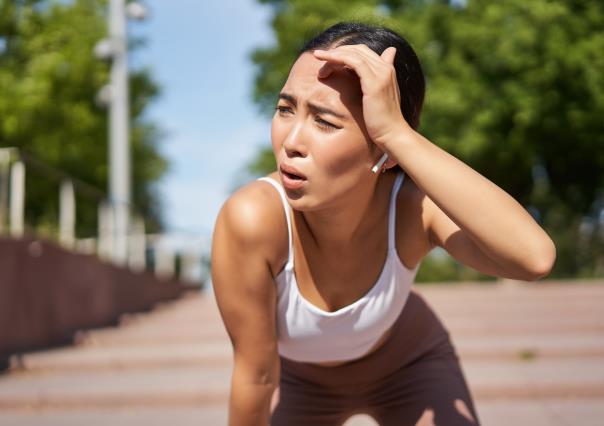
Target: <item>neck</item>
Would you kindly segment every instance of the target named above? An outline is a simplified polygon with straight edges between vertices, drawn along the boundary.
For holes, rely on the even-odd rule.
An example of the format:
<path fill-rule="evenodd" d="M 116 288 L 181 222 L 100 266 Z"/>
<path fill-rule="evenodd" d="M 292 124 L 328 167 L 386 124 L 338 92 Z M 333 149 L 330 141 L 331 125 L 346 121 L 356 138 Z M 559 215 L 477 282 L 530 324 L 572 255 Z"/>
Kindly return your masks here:
<path fill-rule="evenodd" d="M 373 233 L 377 224 L 382 222 L 388 215 L 390 192 L 395 176 L 394 174 L 384 174 L 375 181 L 365 186 L 357 188 L 353 191 L 324 209 L 305 212 L 295 212 L 295 220 L 298 230 L 302 228 L 308 233 L 318 250 L 331 252 L 335 250 L 341 252 L 364 243 L 369 235 Z"/>

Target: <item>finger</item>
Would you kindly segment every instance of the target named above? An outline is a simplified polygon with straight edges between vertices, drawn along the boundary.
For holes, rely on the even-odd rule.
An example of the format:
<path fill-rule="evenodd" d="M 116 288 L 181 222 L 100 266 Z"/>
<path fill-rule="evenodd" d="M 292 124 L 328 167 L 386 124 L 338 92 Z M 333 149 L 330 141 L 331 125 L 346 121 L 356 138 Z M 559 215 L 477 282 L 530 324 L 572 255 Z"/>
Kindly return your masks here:
<path fill-rule="evenodd" d="M 360 77 L 366 76 L 370 78 L 374 76 L 375 74 L 373 70 L 369 65 L 366 59 L 357 52 L 349 50 L 336 48 L 328 51 L 322 50 L 314 50 L 313 53 L 316 58 L 322 60 L 326 61 L 331 64 L 334 65 L 346 66 L 350 68 Z"/>
<path fill-rule="evenodd" d="M 332 65 L 331 64 L 326 62 L 319 70 L 318 73 L 318 77 L 321 78 L 326 78 L 330 75 L 332 74 L 333 70 L 334 70 Z"/>
<path fill-rule="evenodd" d="M 394 59 L 396 55 L 396 48 L 392 46 L 390 46 L 384 50 L 380 56 L 383 60 L 390 64 L 394 64 Z"/>
<path fill-rule="evenodd" d="M 329 51 L 346 51 L 352 54 L 360 57 L 364 60 L 375 75 L 379 75 L 385 67 L 391 67 L 393 64 L 389 62 L 372 50 L 365 44 L 357 44 L 353 45 L 343 45 Z M 388 52 L 385 57 L 388 58 L 388 54 L 392 52 Z M 396 49 L 393 46 L 392 48 L 396 53 Z"/>
<path fill-rule="evenodd" d="M 337 50 L 351 52 L 349 53 L 361 57 L 373 74 L 375 76 L 381 75 L 385 69 L 389 69 L 393 79 L 392 83 L 396 91 L 395 95 L 398 104 L 400 101 L 400 97 L 399 88 L 396 79 L 396 75 L 393 71 L 394 64 L 393 64 L 397 49 L 393 45 L 387 48 L 379 55 L 364 44 L 359 44 L 355 45 L 346 45 L 340 46 L 328 52 L 333 52 Z M 331 63 L 333 68 L 337 69 L 335 64 Z"/>
<path fill-rule="evenodd" d="M 348 50 L 357 54 L 364 58 L 374 71 L 378 70 L 382 67 L 384 62 L 382 58 L 365 44 L 358 44 L 354 45 L 346 45 L 340 46 L 335 49 L 343 49 Z"/>
<path fill-rule="evenodd" d="M 346 65 L 327 62 L 318 70 L 318 77 L 322 79 L 326 78 L 330 76 L 335 72 L 348 72 L 356 74 L 351 68 Z"/>

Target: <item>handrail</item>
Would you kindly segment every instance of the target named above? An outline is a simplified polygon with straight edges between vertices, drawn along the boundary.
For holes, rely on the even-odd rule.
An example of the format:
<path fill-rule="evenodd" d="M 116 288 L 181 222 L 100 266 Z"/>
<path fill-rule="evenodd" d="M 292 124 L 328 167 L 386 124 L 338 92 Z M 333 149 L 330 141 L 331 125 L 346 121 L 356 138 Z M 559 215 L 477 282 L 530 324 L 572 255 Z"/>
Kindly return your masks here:
<path fill-rule="evenodd" d="M 147 249 L 151 248 L 154 255 L 153 268 L 157 276 L 171 279 L 176 273 L 175 263 L 178 256 L 184 256 L 192 269 L 196 267 L 194 262 L 202 263 L 204 255 L 199 251 L 177 254 L 174 249 L 158 245 L 158 234 L 146 235 L 143 216 L 137 213 L 141 210 L 131 203 L 128 204 L 130 213 L 134 213 L 130 228 L 124 236 L 128 250 L 126 259 L 118 259 L 114 251 L 116 238 L 114 221 L 115 207 L 109 202 L 106 192 L 64 171 L 46 163 L 24 150 L 13 147 L 0 148 L 0 234 L 2 234 L 4 222 L 7 218 L 6 211 L 10 206 L 10 234 L 15 238 L 21 238 L 24 232 L 25 196 L 25 168 L 32 168 L 44 176 L 58 183 L 60 196 L 59 217 L 59 242 L 64 248 L 78 252 L 94 254 L 103 260 L 112 262 L 122 266 L 128 266 L 133 270 L 140 271 L 147 268 Z M 98 211 L 97 238 L 77 239 L 75 231 L 76 189 L 79 193 L 98 202 Z M 9 174 L 11 189 L 9 203 L 7 197 Z M 184 274 L 184 278 L 192 276 L 190 271 Z"/>

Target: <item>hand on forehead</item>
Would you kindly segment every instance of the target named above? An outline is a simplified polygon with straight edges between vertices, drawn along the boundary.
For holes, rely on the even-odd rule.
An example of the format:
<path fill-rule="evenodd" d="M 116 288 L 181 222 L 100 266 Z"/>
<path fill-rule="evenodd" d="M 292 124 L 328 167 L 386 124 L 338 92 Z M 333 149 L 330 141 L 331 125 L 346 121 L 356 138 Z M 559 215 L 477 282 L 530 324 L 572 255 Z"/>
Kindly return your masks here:
<path fill-rule="evenodd" d="M 305 52 L 298 59 L 292 68 L 284 90 L 289 91 L 299 91 L 303 95 L 308 95 L 319 96 L 322 98 L 331 98 L 335 95 L 351 112 L 356 110 L 361 107 L 362 93 L 358 75 L 350 68 L 330 64 L 325 61 L 315 58 L 312 52 Z"/>

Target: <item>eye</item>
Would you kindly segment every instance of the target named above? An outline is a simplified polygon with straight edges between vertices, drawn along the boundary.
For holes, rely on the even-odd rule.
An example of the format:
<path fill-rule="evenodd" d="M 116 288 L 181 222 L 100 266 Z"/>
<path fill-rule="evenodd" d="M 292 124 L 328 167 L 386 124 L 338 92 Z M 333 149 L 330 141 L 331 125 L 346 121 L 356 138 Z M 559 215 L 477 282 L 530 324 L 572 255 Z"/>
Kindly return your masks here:
<path fill-rule="evenodd" d="M 315 121 L 319 126 L 321 128 L 325 130 L 331 131 L 336 130 L 341 128 L 329 122 L 324 120 L 319 117 L 315 117 Z"/>
<path fill-rule="evenodd" d="M 275 109 L 278 113 L 280 115 L 284 115 L 288 113 L 292 113 L 292 109 L 290 108 L 291 107 L 278 105 Z"/>

